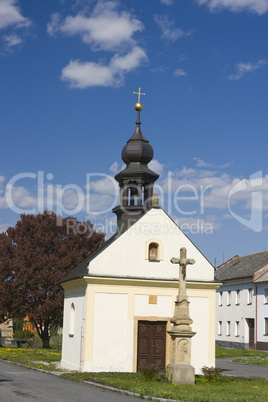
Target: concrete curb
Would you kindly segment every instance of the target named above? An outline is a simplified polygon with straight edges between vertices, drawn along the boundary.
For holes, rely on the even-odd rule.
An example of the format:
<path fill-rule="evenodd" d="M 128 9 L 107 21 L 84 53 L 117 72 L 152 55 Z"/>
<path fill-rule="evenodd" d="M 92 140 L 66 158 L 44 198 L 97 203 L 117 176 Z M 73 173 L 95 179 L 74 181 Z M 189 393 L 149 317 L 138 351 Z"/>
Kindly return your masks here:
<path fill-rule="evenodd" d="M 99 383 L 91 382 L 86 380 L 81 382 L 86 383 L 90 385 L 94 385 L 98 387 L 106 389 L 112 391 L 117 392 L 131 396 L 137 397 L 137 398 L 141 399 L 141 398 L 140 394 L 131 392 L 132 391 L 124 390 L 108 386 Z M 160 402 L 179 402 L 179 400 L 167 399 L 160 398 L 154 397 L 143 396 L 142 399 L 148 400 L 152 400 Z"/>

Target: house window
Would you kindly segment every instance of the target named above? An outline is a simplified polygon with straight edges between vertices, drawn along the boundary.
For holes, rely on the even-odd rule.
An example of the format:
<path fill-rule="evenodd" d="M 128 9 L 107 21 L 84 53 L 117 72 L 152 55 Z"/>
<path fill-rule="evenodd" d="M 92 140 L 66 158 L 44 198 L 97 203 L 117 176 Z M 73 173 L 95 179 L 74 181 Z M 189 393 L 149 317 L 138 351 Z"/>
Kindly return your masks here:
<path fill-rule="evenodd" d="M 248 304 L 252 304 L 252 288 L 249 288 L 248 291 Z"/>
<path fill-rule="evenodd" d="M 239 321 L 236 321 L 235 324 L 235 336 L 237 336 L 238 338 L 239 334 Z"/>
<path fill-rule="evenodd" d="M 230 326 L 231 322 L 229 321 L 227 321 L 226 334 L 228 336 L 230 336 Z"/>
<path fill-rule="evenodd" d="M 264 335 L 268 335 L 268 317 L 265 317 L 264 320 Z"/>
<path fill-rule="evenodd" d="M 228 306 L 231 305 L 231 291 L 228 291 L 227 294 L 227 304 Z"/>
<path fill-rule="evenodd" d="M 218 335 L 222 335 L 222 321 L 219 321 L 218 324 Z"/>
<path fill-rule="evenodd" d="M 72 337 L 74 336 L 75 322 L 75 308 L 74 303 L 72 303 L 70 309 L 70 315 L 69 332 L 69 336 Z"/>
<path fill-rule="evenodd" d="M 264 304 L 268 304 L 268 289 L 265 289 L 264 292 Z"/>
<path fill-rule="evenodd" d="M 240 290 L 236 290 L 236 297 L 235 304 L 238 305 L 240 304 Z"/>
<path fill-rule="evenodd" d="M 222 306 L 222 298 L 223 292 L 219 292 L 219 306 Z"/>
<path fill-rule="evenodd" d="M 149 255 L 148 257 L 149 261 L 157 261 L 159 260 L 158 255 L 158 244 L 156 243 L 150 243 L 149 246 Z"/>

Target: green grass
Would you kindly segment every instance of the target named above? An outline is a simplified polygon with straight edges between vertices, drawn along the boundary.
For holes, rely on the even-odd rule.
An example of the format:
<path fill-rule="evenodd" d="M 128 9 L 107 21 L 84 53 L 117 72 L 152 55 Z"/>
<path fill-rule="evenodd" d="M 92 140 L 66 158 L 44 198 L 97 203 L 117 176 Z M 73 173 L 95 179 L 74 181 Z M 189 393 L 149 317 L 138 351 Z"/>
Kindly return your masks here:
<path fill-rule="evenodd" d="M 246 364 L 251 365 L 257 365 L 264 366 L 268 366 L 268 355 L 265 357 L 249 357 L 238 359 L 237 359 L 232 360 L 233 362 Z"/>
<path fill-rule="evenodd" d="M 233 377 L 221 376 L 216 380 L 209 381 L 205 378 L 201 376 L 196 376 L 196 385 L 176 385 L 168 382 L 164 375 L 159 375 L 155 382 L 150 382 L 143 381 L 141 376 L 136 373 L 91 373 L 65 373 L 60 376 L 68 379 L 82 381 L 86 380 L 100 383 L 114 387 L 123 390 L 127 390 L 138 394 L 141 398 L 144 396 L 160 398 L 165 398 L 179 400 L 182 402 L 226 402 L 235 401 L 243 402 L 254 401 L 263 402 L 268 400 L 268 381 L 259 379 L 250 379 Z"/>
<path fill-rule="evenodd" d="M 224 358 L 243 357 L 255 357 L 253 358 L 259 357 L 264 358 L 268 358 L 268 352 L 264 351 L 251 350 L 239 349 L 230 348 L 216 347 L 216 358 Z"/>
<path fill-rule="evenodd" d="M 44 369 L 44 370 L 51 371 L 56 370 L 55 362 L 60 361 L 61 359 L 61 353 L 55 351 L 51 349 L 36 349 L 14 348 L 10 348 L 0 347 L 0 359 L 2 359 L 21 364 L 28 367 Z"/>

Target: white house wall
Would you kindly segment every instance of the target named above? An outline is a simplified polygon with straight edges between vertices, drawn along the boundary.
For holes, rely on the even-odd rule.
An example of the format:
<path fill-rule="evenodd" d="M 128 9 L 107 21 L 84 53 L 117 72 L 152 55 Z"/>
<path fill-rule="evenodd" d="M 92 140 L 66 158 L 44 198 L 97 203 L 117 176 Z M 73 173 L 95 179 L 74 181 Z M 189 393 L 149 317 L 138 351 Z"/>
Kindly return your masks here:
<path fill-rule="evenodd" d="M 247 282 L 239 282 L 227 283 L 218 288 L 216 292 L 216 341 L 231 343 L 249 344 L 249 330 L 247 322 L 247 318 L 255 319 L 256 312 L 255 295 L 255 285 L 251 282 Z M 248 304 L 248 289 L 253 288 L 252 304 Z M 240 289 L 240 300 L 238 306 L 236 303 L 236 291 Z M 235 322 L 239 321 L 239 333 L 236 337 L 235 330 Z M 230 305 L 227 305 L 227 295 L 228 291 L 231 291 L 231 298 Z M 219 305 L 219 293 L 223 291 L 222 300 L 222 305 Z M 218 329 L 220 320 L 222 323 L 222 332 L 220 336 Z M 227 336 L 227 322 L 230 321 L 230 334 Z"/>
<path fill-rule="evenodd" d="M 81 356 L 83 356 L 83 352 L 84 344 L 83 344 L 85 309 L 85 290 L 86 286 L 79 285 L 71 288 L 66 288 L 65 291 L 64 305 L 63 326 L 62 359 L 61 363 L 62 367 L 73 370 L 80 370 L 82 365 Z M 74 331 L 70 332 L 71 322 L 70 324 L 71 314 L 71 305 L 73 304 L 75 308 L 74 321 Z"/>
<path fill-rule="evenodd" d="M 187 256 L 196 260 L 195 264 L 187 267 L 187 280 L 192 281 L 214 281 L 214 270 L 212 266 L 195 246 L 162 209 L 151 209 L 139 220 L 106 249 L 92 260 L 89 265 L 89 275 L 105 275 L 130 277 L 145 278 L 178 279 L 178 265 L 170 262 L 171 257 L 179 257 L 181 247 L 186 247 L 187 251 Z M 152 262 L 145 258 L 146 254 L 146 245 L 150 239 L 159 241 L 163 248 L 163 260 L 156 262 Z"/>
<path fill-rule="evenodd" d="M 127 330 L 127 294 L 119 294 L 95 293 L 95 301 L 93 343 L 93 371 L 127 371 L 127 351 L 128 347 Z"/>
<path fill-rule="evenodd" d="M 257 320 L 257 342 L 261 342 L 266 343 L 268 342 L 268 335 L 265 335 L 265 328 L 264 319 L 268 317 L 268 305 L 265 301 L 265 289 L 268 289 L 268 283 L 258 283 L 257 286 L 257 313 L 258 311 Z"/>

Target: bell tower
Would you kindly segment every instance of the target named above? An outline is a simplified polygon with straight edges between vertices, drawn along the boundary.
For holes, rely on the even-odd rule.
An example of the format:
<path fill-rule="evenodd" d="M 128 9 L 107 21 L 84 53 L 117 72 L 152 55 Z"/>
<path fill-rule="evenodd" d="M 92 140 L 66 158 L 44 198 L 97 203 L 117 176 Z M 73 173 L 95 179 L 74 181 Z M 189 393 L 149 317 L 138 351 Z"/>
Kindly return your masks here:
<path fill-rule="evenodd" d="M 142 104 L 140 102 L 140 96 L 145 94 L 140 92 L 141 87 L 138 92 L 133 93 L 138 95 L 138 101 L 135 105 L 135 109 L 137 112 L 137 116 L 136 127 L 133 135 L 127 142 L 122 151 L 121 156 L 122 160 L 126 164 L 126 168 L 117 174 L 114 178 L 119 182 L 120 192 L 120 196 L 119 205 L 112 210 L 117 216 L 117 231 L 121 232 L 126 230 L 141 217 L 140 216 L 152 206 L 153 186 L 154 182 L 158 179 L 159 175 L 149 169 L 147 165 L 153 158 L 154 152 L 152 147 L 147 139 L 143 135 L 140 128 L 140 113 L 143 108 Z"/>

